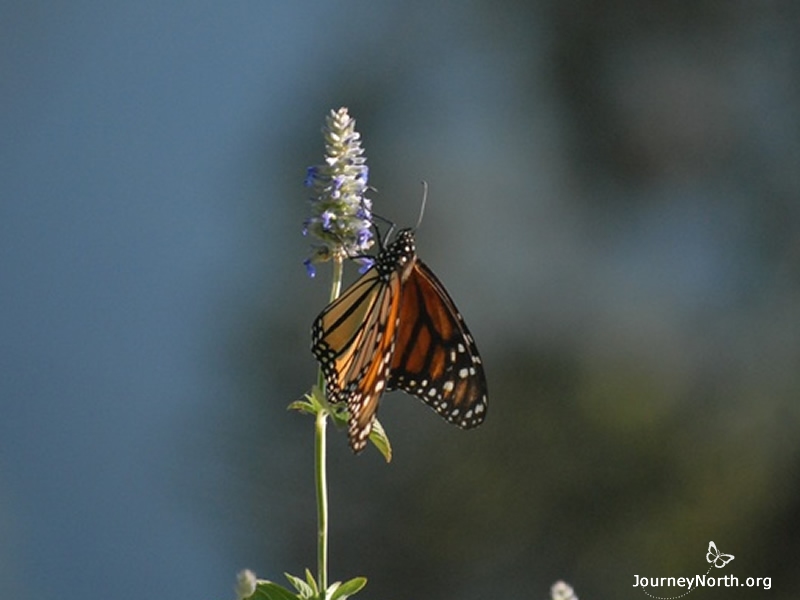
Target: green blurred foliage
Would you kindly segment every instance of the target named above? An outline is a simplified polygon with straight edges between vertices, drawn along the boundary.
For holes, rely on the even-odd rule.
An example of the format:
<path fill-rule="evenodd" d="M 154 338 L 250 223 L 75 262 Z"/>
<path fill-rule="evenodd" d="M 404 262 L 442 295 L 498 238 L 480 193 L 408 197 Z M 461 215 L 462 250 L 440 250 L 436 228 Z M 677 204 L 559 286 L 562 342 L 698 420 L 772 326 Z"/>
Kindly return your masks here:
<path fill-rule="evenodd" d="M 582 599 L 642 597 L 633 577 L 704 574 L 709 539 L 737 557 L 724 574 L 773 577 L 772 598 L 792 598 L 799 581 L 789 559 L 798 552 L 798 398 L 800 394 L 800 219 L 797 172 L 800 93 L 794 68 L 800 58 L 795 7 L 789 3 L 573 2 L 473 2 L 452 18 L 462 33 L 455 49 L 441 19 L 428 22 L 422 8 L 402 8 L 382 38 L 370 42 L 380 61 L 367 52 L 323 84 L 340 88 L 325 97 L 358 99 L 349 106 L 364 135 L 374 184 L 382 190 L 416 190 L 406 180 L 432 172 L 456 190 L 429 201 L 429 215 L 420 237 L 440 263 L 461 272 L 454 291 L 482 348 L 490 385 L 490 409 L 485 425 L 473 433 L 452 429 L 414 400 L 397 393 L 385 397 L 380 416 L 396 452 L 389 466 L 373 451 L 352 458 L 342 435 L 331 435 L 332 574 L 362 573 L 371 579 L 365 597 L 545 598 L 553 581 L 567 579 Z M 412 144 L 385 141 L 405 128 L 430 129 L 434 123 L 413 124 L 414 115 L 386 116 L 408 73 L 446 61 L 452 52 L 491 57 L 515 95 L 496 108 L 510 128 L 494 139 L 473 131 L 487 164 L 478 171 L 433 155 L 435 132 Z M 288 563 L 274 568 L 298 571 L 314 558 L 314 525 L 310 420 L 286 414 L 286 438 L 270 440 L 257 463 L 284 479 L 276 489 L 253 494 L 252 515 L 267 502 L 274 510 L 256 525 L 264 539 L 276 536 L 275 522 L 288 523 L 289 533 L 280 538 Z M 260 333 L 281 348 L 307 354 L 302 337 L 324 301 L 322 291 L 317 302 L 306 298 L 302 315 L 296 303 L 261 323 Z M 548 246 L 546 231 L 556 225 L 542 218 L 535 174 L 556 164 L 553 201 L 577 228 L 573 242 Z M 307 355 L 282 373 L 281 381 L 313 381 L 313 367 Z M 545 157 L 529 136 L 552 118 L 552 156 Z M 376 211 L 391 216 L 416 213 L 381 193 L 376 195 Z M 697 591 L 705 598 L 754 598 L 753 589 Z M 513 222 L 530 233 L 507 245 Z M 304 164 L 309 150 L 296 148 L 286 158 Z M 372 75 L 370 90 L 356 86 L 363 71 Z M 454 127 L 468 130 L 475 124 L 454 114 Z M 301 118 L 320 122 L 328 105 Z M 291 471 L 274 463 L 294 455 Z M 558 265 L 541 278 L 542 263 Z M 302 194 L 297 184 L 285 196 Z"/>

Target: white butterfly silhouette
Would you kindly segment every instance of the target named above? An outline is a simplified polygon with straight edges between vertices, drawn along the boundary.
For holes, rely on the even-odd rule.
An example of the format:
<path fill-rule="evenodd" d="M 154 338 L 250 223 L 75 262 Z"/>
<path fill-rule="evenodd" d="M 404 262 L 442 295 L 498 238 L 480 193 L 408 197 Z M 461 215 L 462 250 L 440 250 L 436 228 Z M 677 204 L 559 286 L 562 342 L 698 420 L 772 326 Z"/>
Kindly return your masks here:
<path fill-rule="evenodd" d="M 717 548 L 713 541 L 710 541 L 708 551 L 706 557 L 707 561 L 718 568 L 722 568 L 727 564 L 734 559 L 733 555 L 721 553 Z"/>

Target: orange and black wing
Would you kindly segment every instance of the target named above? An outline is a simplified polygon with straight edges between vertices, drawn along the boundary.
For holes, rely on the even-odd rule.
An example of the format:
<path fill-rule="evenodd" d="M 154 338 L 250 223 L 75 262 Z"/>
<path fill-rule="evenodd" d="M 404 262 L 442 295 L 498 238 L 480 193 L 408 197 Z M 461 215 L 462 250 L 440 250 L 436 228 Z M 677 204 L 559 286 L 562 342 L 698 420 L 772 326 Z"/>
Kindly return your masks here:
<path fill-rule="evenodd" d="M 399 311 L 400 279 L 396 272 L 383 276 L 374 266 L 360 278 L 318 316 L 312 328 L 312 351 L 320 364 L 325 378 L 328 400 L 332 403 L 346 403 L 349 413 L 348 434 L 351 447 L 356 453 L 362 450 L 370 433 L 380 397 L 384 391 L 393 349 Z"/>
<path fill-rule="evenodd" d="M 388 390 L 400 389 L 422 400 L 448 421 L 465 429 L 478 426 L 483 422 L 487 409 L 487 384 L 481 359 L 474 341 L 461 315 L 443 285 L 428 267 L 417 259 L 401 290 L 399 322 L 387 385 Z"/>

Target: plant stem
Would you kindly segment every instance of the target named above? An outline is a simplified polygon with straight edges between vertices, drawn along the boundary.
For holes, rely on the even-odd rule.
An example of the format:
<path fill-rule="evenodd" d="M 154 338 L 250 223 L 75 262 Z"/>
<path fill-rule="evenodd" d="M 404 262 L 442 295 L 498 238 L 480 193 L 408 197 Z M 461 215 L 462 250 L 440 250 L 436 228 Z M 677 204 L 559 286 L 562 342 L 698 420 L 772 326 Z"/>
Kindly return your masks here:
<path fill-rule="evenodd" d="M 317 551 L 318 581 L 321 597 L 324 597 L 324 591 L 327 587 L 328 533 L 328 508 L 326 462 L 326 424 L 327 414 L 326 410 L 320 410 L 317 415 L 315 429 L 315 459 L 317 502 L 318 522 L 318 547 Z"/>
<path fill-rule="evenodd" d="M 317 552 L 317 565 L 318 569 L 317 578 L 321 598 L 324 598 L 328 586 L 327 582 L 328 558 L 328 505 L 326 455 L 326 432 L 328 409 L 324 408 L 317 413 L 315 425 L 315 464 L 316 486 L 318 529 Z M 333 260 L 333 276 L 330 302 L 334 301 L 339 295 L 341 290 L 343 271 L 343 258 L 336 256 Z M 318 386 L 320 390 L 325 390 L 324 376 L 320 368 L 318 379 Z"/>

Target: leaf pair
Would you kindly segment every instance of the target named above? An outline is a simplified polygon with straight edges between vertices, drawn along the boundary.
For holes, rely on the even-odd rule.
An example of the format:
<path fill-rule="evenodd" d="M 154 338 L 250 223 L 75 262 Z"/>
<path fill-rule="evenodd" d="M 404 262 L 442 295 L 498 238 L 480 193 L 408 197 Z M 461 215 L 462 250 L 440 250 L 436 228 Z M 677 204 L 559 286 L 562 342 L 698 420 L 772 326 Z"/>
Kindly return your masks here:
<path fill-rule="evenodd" d="M 307 568 L 305 580 L 287 573 L 285 575 L 296 591 L 294 592 L 276 583 L 266 580 L 257 580 L 255 592 L 251 595 L 241 600 L 345 600 L 359 591 L 366 585 L 367 581 L 365 577 L 357 577 L 345 582 L 334 582 L 322 594 L 313 576 Z"/>
<path fill-rule="evenodd" d="M 298 400 L 291 403 L 287 408 L 316 416 L 320 411 L 325 410 L 330 414 L 338 427 L 347 427 L 349 415 L 344 405 L 330 405 L 324 399 L 324 393 L 315 385 L 311 392 L 305 395 L 305 400 Z M 370 434 L 369 439 L 383 456 L 387 463 L 392 460 L 392 448 L 385 431 L 379 421 L 375 418 Z"/>

